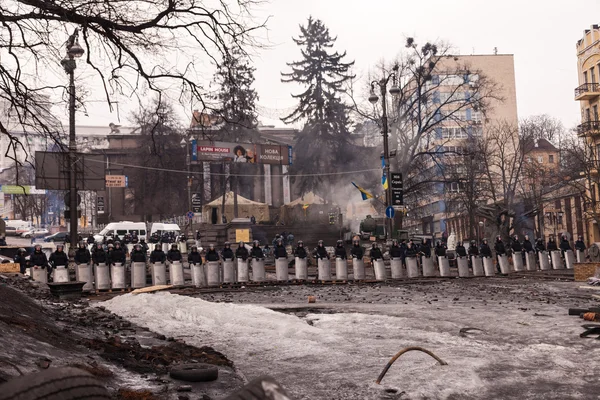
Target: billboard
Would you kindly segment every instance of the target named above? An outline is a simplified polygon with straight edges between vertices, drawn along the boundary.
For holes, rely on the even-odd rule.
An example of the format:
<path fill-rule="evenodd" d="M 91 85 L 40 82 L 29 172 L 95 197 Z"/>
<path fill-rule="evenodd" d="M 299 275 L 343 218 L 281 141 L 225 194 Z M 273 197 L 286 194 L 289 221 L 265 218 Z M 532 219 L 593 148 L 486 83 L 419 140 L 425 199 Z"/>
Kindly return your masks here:
<path fill-rule="evenodd" d="M 38 189 L 34 186 L 26 185 L 22 186 L 18 185 L 0 185 L 0 192 L 1 192 L 0 196 L 3 198 L 3 194 L 30 194 L 32 195 L 39 194 L 43 195 L 46 194 L 46 190 Z"/>
<path fill-rule="evenodd" d="M 39 189 L 56 190 L 68 190 L 69 186 L 70 166 L 68 153 L 60 152 L 44 152 L 36 151 L 35 156 L 35 187 Z M 104 155 L 96 155 L 84 153 L 75 153 L 75 162 L 76 186 L 78 190 L 91 190 L 96 191 L 105 189 L 105 162 Z"/>
<path fill-rule="evenodd" d="M 191 153 L 191 157 L 192 161 L 234 162 L 239 163 L 269 164 L 284 165 L 291 165 L 292 146 L 282 145 L 250 144 L 239 143 L 223 142 L 200 141 L 192 140 Z"/>

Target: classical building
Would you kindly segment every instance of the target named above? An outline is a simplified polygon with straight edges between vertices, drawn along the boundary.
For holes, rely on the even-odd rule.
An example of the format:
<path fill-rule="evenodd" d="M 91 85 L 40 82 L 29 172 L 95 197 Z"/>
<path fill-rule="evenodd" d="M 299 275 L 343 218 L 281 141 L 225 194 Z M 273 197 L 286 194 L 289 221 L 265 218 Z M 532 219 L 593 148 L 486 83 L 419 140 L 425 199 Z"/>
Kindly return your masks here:
<path fill-rule="evenodd" d="M 585 29 L 583 37 L 576 42 L 578 78 L 579 85 L 575 90 L 575 100 L 579 102 L 581 110 L 581 123 L 577 128 L 578 135 L 588 143 L 589 147 L 595 149 L 596 157 L 600 159 L 600 120 L 599 116 L 600 92 L 600 30 L 599 25 L 592 25 L 589 29 Z M 598 222 L 591 216 L 586 220 L 588 235 L 588 242 L 595 242 L 600 241 L 600 233 Z M 591 198 L 591 193 L 598 199 L 600 189 L 596 183 L 588 182 L 588 192 L 586 197 Z M 598 178 L 591 181 L 598 182 Z M 595 174 L 599 174 L 596 169 Z"/>

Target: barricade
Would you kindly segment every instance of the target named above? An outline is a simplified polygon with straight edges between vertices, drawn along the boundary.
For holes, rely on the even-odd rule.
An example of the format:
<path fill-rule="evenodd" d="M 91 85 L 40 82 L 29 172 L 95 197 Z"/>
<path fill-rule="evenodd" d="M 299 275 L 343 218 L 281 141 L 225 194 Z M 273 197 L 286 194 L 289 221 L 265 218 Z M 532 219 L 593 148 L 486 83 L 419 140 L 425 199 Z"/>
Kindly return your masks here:
<path fill-rule="evenodd" d="M 566 268 L 569 269 L 574 269 L 575 260 L 575 256 L 572 250 L 567 250 L 565 253 L 565 260 Z"/>
<path fill-rule="evenodd" d="M 181 253 L 187 253 L 187 243 L 184 241 L 178 243 L 179 251 L 180 249 Z"/>
<path fill-rule="evenodd" d="M 244 260 L 238 257 L 237 262 L 237 281 L 240 282 L 247 282 L 249 279 L 249 273 L 248 260 Z"/>
<path fill-rule="evenodd" d="M 46 268 L 43 268 L 39 266 L 36 266 L 32 267 L 32 277 L 35 282 L 44 283 L 48 283 L 48 273 Z"/>
<path fill-rule="evenodd" d="M 204 287 L 208 286 L 205 268 L 205 265 L 201 264 L 191 264 L 190 267 L 192 277 L 193 285 L 196 287 Z"/>
<path fill-rule="evenodd" d="M 483 263 L 483 259 L 479 256 L 475 256 L 475 255 L 471 257 L 473 276 L 477 277 L 484 276 L 485 276 L 484 268 Z"/>
<path fill-rule="evenodd" d="M 93 282 L 94 282 L 93 275 L 92 266 L 89 264 L 77 264 L 75 269 L 76 275 L 76 280 L 80 282 L 85 282 L 85 283 L 82 289 L 84 292 L 88 292 L 94 289 Z"/>
<path fill-rule="evenodd" d="M 109 266 L 105 263 L 101 263 L 94 266 L 94 281 L 96 290 L 105 290 L 110 289 L 111 285 L 110 278 L 110 270 Z"/>
<path fill-rule="evenodd" d="M 469 267 L 468 258 L 466 257 L 457 257 L 458 276 L 462 278 L 470 277 L 469 276 Z"/>
<path fill-rule="evenodd" d="M 185 282 L 183 270 L 183 264 L 179 261 L 175 261 L 170 264 L 169 269 L 170 280 L 170 284 L 174 286 L 184 286 Z"/>
<path fill-rule="evenodd" d="M 295 276 L 297 280 L 307 280 L 308 278 L 307 263 L 307 259 L 305 258 L 296 257 L 295 260 Z"/>
<path fill-rule="evenodd" d="M 390 262 L 391 276 L 392 279 L 400 279 L 404 278 L 404 271 L 402 263 L 402 259 L 398 258 L 391 258 Z"/>
<path fill-rule="evenodd" d="M 540 268 L 542 270 L 550 270 L 551 268 L 548 256 L 548 252 L 546 251 L 542 251 L 538 253 Z"/>
<path fill-rule="evenodd" d="M 408 278 L 416 278 L 420 276 L 419 271 L 418 265 L 416 257 L 408 257 L 406 258 L 407 268 L 407 274 Z"/>
<path fill-rule="evenodd" d="M 348 279 L 348 275 L 347 260 L 344 258 L 337 257 L 336 260 L 336 280 L 346 280 Z"/>
<path fill-rule="evenodd" d="M 423 276 L 426 277 L 432 277 L 436 276 L 436 269 L 432 258 L 423 256 L 421 259 L 422 264 Z"/>
<path fill-rule="evenodd" d="M 576 250 L 577 261 L 578 263 L 582 263 L 585 262 L 585 251 L 581 250 Z"/>
<path fill-rule="evenodd" d="M 527 252 L 526 255 L 526 267 L 527 271 L 536 271 L 537 269 L 536 261 L 535 252 Z"/>
<path fill-rule="evenodd" d="M 60 283 L 70 282 L 69 281 L 69 275 L 68 268 L 65 266 L 57 266 L 53 271 L 53 282 Z"/>
<path fill-rule="evenodd" d="M 228 259 L 223 261 L 223 283 L 233 283 L 236 281 L 235 276 L 236 269 L 235 264 L 233 259 Z"/>
<path fill-rule="evenodd" d="M 551 252 L 552 264 L 552 268 L 555 269 L 564 269 L 563 261 L 561 255 L 561 251 L 559 250 L 555 250 Z"/>
<path fill-rule="evenodd" d="M 495 275 L 495 269 L 494 265 L 493 258 L 489 257 L 483 257 L 483 264 L 484 268 L 485 276 L 489 277 Z"/>
<path fill-rule="evenodd" d="M 508 258 L 509 257 L 505 254 L 503 255 L 499 255 L 498 257 L 498 261 L 500 268 L 501 273 L 504 274 L 508 274 L 511 272 L 510 268 L 510 264 Z"/>
<path fill-rule="evenodd" d="M 279 281 L 287 281 L 289 280 L 288 269 L 288 262 L 287 258 L 279 258 L 275 260 L 276 274 L 276 280 Z"/>
<path fill-rule="evenodd" d="M 353 279 L 356 280 L 364 280 L 366 277 L 364 261 L 363 259 L 359 259 L 354 257 L 353 260 Z"/>
<path fill-rule="evenodd" d="M 264 259 L 262 259 L 254 258 L 252 262 L 252 281 L 257 282 L 261 282 L 265 280 L 265 268 Z"/>
<path fill-rule="evenodd" d="M 206 270 L 207 282 L 208 286 L 218 286 L 220 283 L 220 277 L 219 262 L 217 261 L 210 261 L 206 263 Z"/>
<path fill-rule="evenodd" d="M 439 270 L 441 278 L 442 277 L 449 277 L 450 275 L 450 270 L 449 261 L 447 257 L 445 256 L 441 256 L 439 257 L 438 258 Z"/>
<path fill-rule="evenodd" d="M 121 263 L 118 263 L 111 265 L 110 269 L 111 279 L 111 289 L 122 289 L 126 288 L 125 273 L 125 266 Z"/>
<path fill-rule="evenodd" d="M 143 262 L 132 262 L 131 265 L 131 288 L 142 288 L 146 286 L 146 264 Z"/>
<path fill-rule="evenodd" d="M 522 252 L 514 252 L 512 256 L 513 262 L 514 271 L 519 272 L 524 271 L 523 257 Z"/>
<path fill-rule="evenodd" d="M 163 263 L 153 263 L 151 267 L 152 275 L 152 283 L 154 286 L 159 285 L 166 285 L 167 283 L 166 272 L 166 265 Z"/>
<path fill-rule="evenodd" d="M 331 269 L 330 260 L 325 258 L 325 259 L 318 258 L 318 280 L 324 281 L 328 281 L 331 280 Z"/>
<path fill-rule="evenodd" d="M 381 260 L 375 260 L 373 263 L 375 278 L 378 281 L 385 281 L 386 279 L 386 269 L 385 264 L 383 259 L 379 259 Z"/>

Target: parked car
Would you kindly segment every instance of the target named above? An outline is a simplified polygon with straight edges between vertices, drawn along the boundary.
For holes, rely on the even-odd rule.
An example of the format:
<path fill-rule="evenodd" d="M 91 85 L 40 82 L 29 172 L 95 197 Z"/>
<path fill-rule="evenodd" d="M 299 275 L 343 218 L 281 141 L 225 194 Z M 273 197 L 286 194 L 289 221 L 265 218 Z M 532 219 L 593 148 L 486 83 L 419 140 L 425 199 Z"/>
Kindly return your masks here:
<path fill-rule="evenodd" d="M 35 238 L 46 237 L 49 233 L 50 232 L 46 229 L 31 229 L 21 234 L 21 237 L 26 238 Z"/>
<path fill-rule="evenodd" d="M 5 230 L 6 236 L 17 236 L 17 229 L 16 227 L 6 226 Z"/>
<path fill-rule="evenodd" d="M 44 237 L 44 242 L 65 242 L 70 234 L 67 232 L 57 232 L 57 233 L 47 236 Z"/>

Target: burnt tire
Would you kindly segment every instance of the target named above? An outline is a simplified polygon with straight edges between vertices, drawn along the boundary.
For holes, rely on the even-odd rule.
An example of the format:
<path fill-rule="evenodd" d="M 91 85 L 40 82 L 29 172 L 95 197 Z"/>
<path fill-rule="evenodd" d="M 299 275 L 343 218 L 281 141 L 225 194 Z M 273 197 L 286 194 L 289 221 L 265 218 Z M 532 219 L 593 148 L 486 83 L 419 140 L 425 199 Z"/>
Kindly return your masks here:
<path fill-rule="evenodd" d="M 15 378 L 5 383 L 0 385 L 0 400 L 38 400 L 42 399 L 47 400 L 101 400 L 112 399 L 104 385 L 90 374 L 82 370 L 75 368 L 52 368 L 44 371 Z"/>
<path fill-rule="evenodd" d="M 178 380 L 190 382 L 206 382 L 213 381 L 218 379 L 218 367 L 210 364 L 196 363 L 190 364 L 173 365 L 170 370 L 170 377 Z"/>
<path fill-rule="evenodd" d="M 237 392 L 224 399 L 225 400 L 292 400 L 281 386 L 271 377 L 267 376 L 263 376 L 253 380 Z"/>

